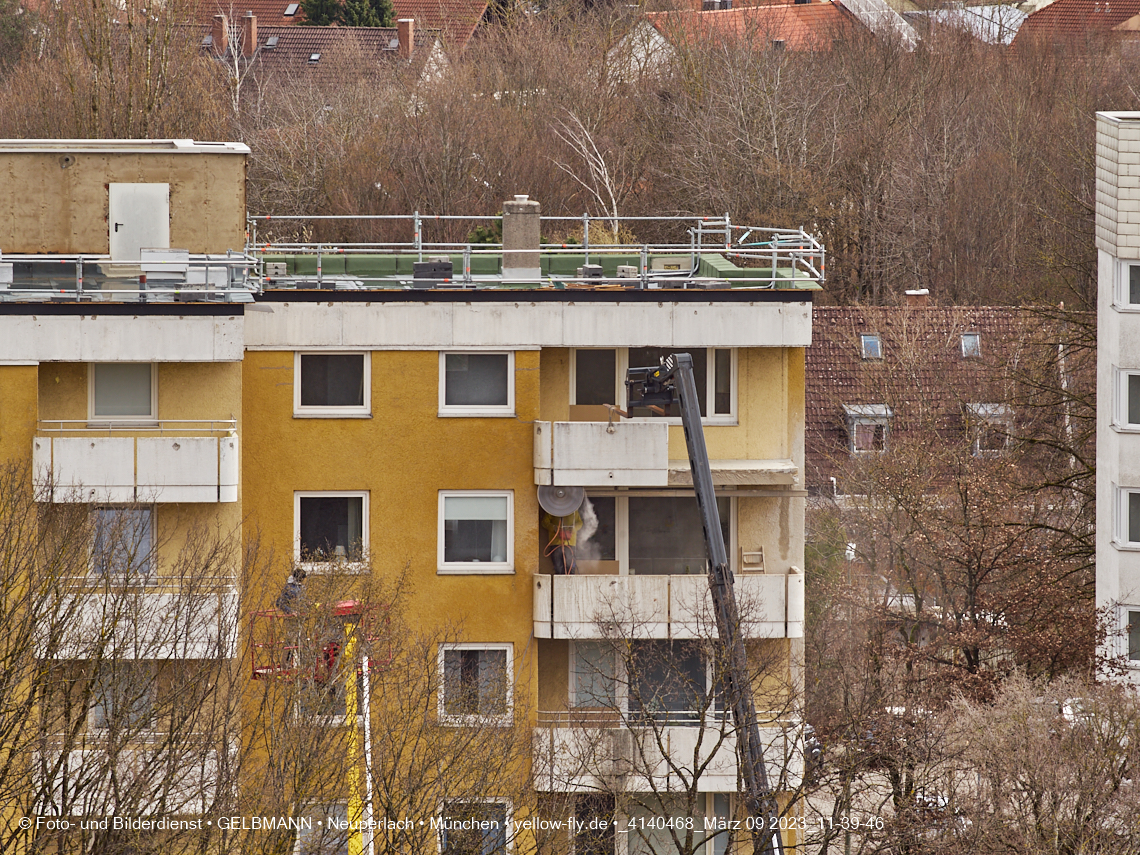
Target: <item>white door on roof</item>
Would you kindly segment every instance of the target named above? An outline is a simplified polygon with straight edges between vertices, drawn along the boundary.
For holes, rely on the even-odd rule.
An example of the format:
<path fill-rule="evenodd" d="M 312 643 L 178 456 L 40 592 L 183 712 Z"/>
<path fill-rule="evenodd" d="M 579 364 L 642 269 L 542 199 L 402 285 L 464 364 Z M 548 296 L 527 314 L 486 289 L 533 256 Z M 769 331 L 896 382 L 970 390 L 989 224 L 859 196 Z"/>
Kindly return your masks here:
<path fill-rule="evenodd" d="M 169 183 L 110 183 L 109 188 L 109 244 L 112 261 L 136 261 L 141 258 L 141 248 L 169 248 L 169 221 L 170 215 L 169 194 Z"/>

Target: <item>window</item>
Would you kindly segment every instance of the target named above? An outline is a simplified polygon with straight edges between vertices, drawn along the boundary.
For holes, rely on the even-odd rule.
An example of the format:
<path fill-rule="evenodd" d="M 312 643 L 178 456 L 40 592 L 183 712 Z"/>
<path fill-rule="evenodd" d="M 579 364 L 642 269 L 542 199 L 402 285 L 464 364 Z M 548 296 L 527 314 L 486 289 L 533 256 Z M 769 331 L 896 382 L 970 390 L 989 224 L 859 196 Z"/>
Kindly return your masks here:
<path fill-rule="evenodd" d="M 1140 489 L 1129 489 L 1125 488 L 1118 490 L 1118 504 L 1117 545 L 1129 548 L 1140 548 Z"/>
<path fill-rule="evenodd" d="M 860 336 L 861 344 L 861 355 L 864 360 L 877 360 L 883 358 L 883 352 L 881 340 L 879 334 L 863 334 Z"/>
<path fill-rule="evenodd" d="M 513 572 L 513 496 L 512 492 L 453 491 L 439 493 L 438 571 L 443 572 L 468 573 Z"/>
<path fill-rule="evenodd" d="M 963 358 L 980 358 L 981 352 L 980 334 L 973 332 L 961 333 L 961 351 Z"/>
<path fill-rule="evenodd" d="M 1004 404 L 988 403 L 966 404 L 968 430 L 970 435 L 973 457 L 992 457 L 1004 455 L 1008 450 L 1010 434 L 1013 423 L 1013 416 L 1011 408 Z"/>
<path fill-rule="evenodd" d="M 152 724 L 154 716 L 154 695 L 156 684 L 155 668 L 152 662 L 116 659 L 101 662 L 94 677 L 88 723 L 91 728 L 124 733 L 146 730 Z"/>
<path fill-rule="evenodd" d="M 582 511 L 584 526 L 578 537 L 575 554 L 579 562 L 594 560 L 618 562 L 619 573 L 631 575 L 666 575 L 705 574 L 707 566 L 707 552 L 699 509 L 694 496 L 590 496 Z M 723 536 L 731 567 L 735 565 L 734 522 L 735 512 L 732 498 L 718 496 L 717 507 Z M 590 518 L 596 519 L 596 528 Z"/>
<path fill-rule="evenodd" d="M 264 46 L 267 49 L 272 49 L 277 47 L 279 40 L 279 36 L 270 36 L 267 40 Z"/>
<path fill-rule="evenodd" d="M 300 683 L 297 698 L 297 716 L 304 718 L 315 718 L 328 725 L 344 724 L 347 716 L 347 675 L 333 673 L 330 680 L 308 680 Z M 331 642 L 320 652 L 321 660 L 317 666 L 323 670 L 327 665 L 330 671 L 340 670 L 341 664 L 337 659 L 344 645 L 336 646 L 339 642 Z M 356 671 L 357 690 L 356 695 L 356 718 L 363 716 L 364 676 L 359 667 Z"/>
<path fill-rule="evenodd" d="M 151 570 L 153 536 L 152 513 L 151 508 L 96 508 L 94 512 L 94 541 L 92 553 L 92 572 L 98 576 L 148 576 Z"/>
<path fill-rule="evenodd" d="M 309 57 L 309 63 L 311 64 L 319 62 L 321 55 L 320 53 L 312 53 Z"/>
<path fill-rule="evenodd" d="M 588 794 L 574 796 L 574 812 L 576 821 L 574 837 L 574 855 L 615 855 L 616 815 L 615 796 L 602 794 Z"/>
<path fill-rule="evenodd" d="M 709 706 L 707 695 L 709 688 L 705 659 L 698 644 L 691 642 L 653 640 L 632 642 L 629 707 L 630 714 L 658 721 L 679 724 L 699 724 L 705 709 Z"/>
<path fill-rule="evenodd" d="M 1140 610 L 1133 610 L 1131 609 L 1126 611 L 1127 623 L 1127 657 L 1129 661 L 1140 661 Z"/>
<path fill-rule="evenodd" d="M 284 16 L 291 17 L 296 15 L 299 9 L 299 3 L 291 3 L 286 6 L 284 13 Z"/>
<path fill-rule="evenodd" d="M 703 418 L 711 421 L 730 422 L 735 414 L 735 395 L 736 351 L 730 348 L 668 347 L 667 348 L 576 349 L 573 356 L 571 378 L 571 403 L 577 405 L 615 404 L 624 407 L 627 401 L 625 379 L 628 368 L 658 365 L 662 357 L 673 353 L 686 352 L 692 356 L 700 410 Z M 674 403 L 668 412 L 660 413 L 644 408 L 636 408 L 630 414 L 636 418 L 680 418 L 679 404 Z"/>
<path fill-rule="evenodd" d="M 460 724 L 485 722 L 489 719 L 508 724 L 511 710 L 510 686 L 513 666 L 511 645 L 461 644 L 450 644 L 440 646 L 440 668 L 442 679 L 439 707 L 440 718 L 446 723 Z"/>
<path fill-rule="evenodd" d="M 89 377 L 89 419 L 98 420 L 133 421 L 152 421 L 156 419 L 155 365 L 148 363 L 95 363 L 90 366 Z"/>
<path fill-rule="evenodd" d="M 611 643 L 594 641 L 573 641 L 573 671 L 571 679 L 572 697 L 572 706 L 576 708 L 615 710 L 617 701 L 616 652 Z"/>
<path fill-rule="evenodd" d="M 848 429 L 850 451 L 854 454 L 882 453 L 888 449 L 889 428 L 894 411 L 886 404 L 871 404 L 867 405 L 843 405 Z"/>
<path fill-rule="evenodd" d="M 348 855 L 348 806 L 344 803 L 332 803 L 312 809 L 306 818 L 310 820 L 306 827 L 298 829 L 294 850 L 294 855 Z"/>
<path fill-rule="evenodd" d="M 333 354 L 323 353 L 318 354 L 296 353 L 294 369 L 294 415 L 300 417 L 364 417 L 370 414 L 370 361 L 368 353 Z"/>
<path fill-rule="evenodd" d="M 358 562 L 365 561 L 368 541 L 368 492 L 296 492 L 295 497 L 295 559 L 308 564 Z"/>
<path fill-rule="evenodd" d="M 440 855 L 505 855 L 508 851 L 508 834 L 509 804 L 502 800 L 454 801 L 445 803 L 440 824 Z"/>
<path fill-rule="evenodd" d="M 1140 371 L 1116 369 L 1116 397 L 1114 427 L 1125 430 L 1140 430 Z"/>
<path fill-rule="evenodd" d="M 514 353 L 444 353 L 440 353 L 439 416 L 508 416 L 514 414 Z"/>

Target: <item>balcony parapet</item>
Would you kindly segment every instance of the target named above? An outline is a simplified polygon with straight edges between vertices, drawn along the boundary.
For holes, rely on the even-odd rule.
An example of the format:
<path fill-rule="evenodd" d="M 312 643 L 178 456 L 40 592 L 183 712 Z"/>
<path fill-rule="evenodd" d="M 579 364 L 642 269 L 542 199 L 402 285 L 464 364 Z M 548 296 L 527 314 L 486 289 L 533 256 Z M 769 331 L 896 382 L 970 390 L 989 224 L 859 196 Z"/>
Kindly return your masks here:
<path fill-rule="evenodd" d="M 99 422 L 84 420 L 41 421 L 32 445 L 36 489 L 43 499 L 54 502 L 161 503 L 182 502 L 191 503 L 236 502 L 239 477 L 239 450 L 236 420 L 166 420 L 150 422 Z"/>
<path fill-rule="evenodd" d="M 621 421 L 615 418 L 614 422 L 554 422 L 538 421 L 534 423 L 534 454 L 535 484 L 542 485 L 593 487 L 665 487 L 669 484 L 668 425 L 662 422 Z"/>
<path fill-rule="evenodd" d="M 536 638 L 569 639 L 597 639 L 617 637 L 648 639 L 696 639 L 716 637 L 717 629 L 706 575 L 685 576 L 611 575 L 552 576 L 536 575 L 533 580 L 534 600 L 534 634 Z M 798 638 L 803 636 L 804 606 L 804 575 L 794 567 L 789 574 L 736 574 L 734 584 L 744 638 Z"/>

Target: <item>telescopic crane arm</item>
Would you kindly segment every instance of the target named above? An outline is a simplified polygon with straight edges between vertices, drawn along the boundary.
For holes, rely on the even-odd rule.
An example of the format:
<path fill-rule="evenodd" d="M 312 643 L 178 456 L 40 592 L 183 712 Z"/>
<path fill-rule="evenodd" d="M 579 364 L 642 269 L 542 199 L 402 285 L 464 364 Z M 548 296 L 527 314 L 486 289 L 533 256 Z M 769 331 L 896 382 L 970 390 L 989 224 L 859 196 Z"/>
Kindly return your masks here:
<path fill-rule="evenodd" d="M 687 353 L 676 353 L 663 358 L 660 366 L 629 369 L 626 380 L 628 407 L 660 407 L 667 410 L 675 401 L 679 404 L 691 469 L 709 560 L 709 580 L 718 631 L 721 660 L 725 665 L 726 692 L 736 728 L 745 789 L 745 801 L 752 827 L 753 855 L 783 855 L 778 829 L 779 811 L 768 783 L 738 609 L 715 497 L 711 469 L 704 436 L 691 356 Z"/>

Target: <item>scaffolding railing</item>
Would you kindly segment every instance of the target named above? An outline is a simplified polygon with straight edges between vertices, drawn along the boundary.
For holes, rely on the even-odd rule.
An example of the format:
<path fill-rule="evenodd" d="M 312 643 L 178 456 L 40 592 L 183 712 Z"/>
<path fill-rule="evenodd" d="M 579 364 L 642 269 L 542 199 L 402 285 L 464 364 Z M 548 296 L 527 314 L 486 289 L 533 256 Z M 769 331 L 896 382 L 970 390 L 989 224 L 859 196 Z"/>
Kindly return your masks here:
<path fill-rule="evenodd" d="M 537 250 L 510 249 L 511 254 L 530 253 L 538 256 L 529 267 L 538 270 L 543 259 L 550 262 L 536 284 L 559 288 L 568 286 L 646 288 L 727 286 L 725 271 L 736 287 L 768 288 L 819 285 L 825 278 L 825 251 L 818 237 L 803 230 L 738 225 L 727 215 L 712 217 L 671 217 L 541 216 L 540 227 L 580 225 L 580 236 L 564 242 L 541 242 Z M 409 270 L 374 273 L 358 257 L 400 257 L 419 262 L 446 255 L 452 274 L 424 276 L 432 282 L 418 287 L 466 288 L 518 286 L 519 279 L 500 268 L 482 273 L 496 264 L 477 265 L 479 259 L 499 260 L 505 252 L 502 242 L 425 240 L 425 226 L 431 223 L 494 222 L 501 217 L 461 215 L 429 215 L 417 211 L 408 215 L 269 215 L 248 217 L 246 254 L 263 262 L 261 270 L 269 287 L 314 287 L 328 289 L 393 288 L 417 287 L 419 277 Z M 314 241 L 262 238 L 265 231 L 280 223 L 307 228 L 319 223 L 361 226 L 370 223 L 408 224 L 408 239 L 380 241 Z M 672 231 L 675 239 L 655 242 L 616 242 L 641 223 L 652 224 L 659 231 Z M 608 276 L 591 264 L 626 261 Z M 582 263 L 570 273 L 555 261 L 561 255 Z M 590 240 L 600 223 L 610 233 L 605 240 Z M 305 271 L 284 269 L 299 256 L 305 259 Z M 720 258 L 702 276 L 701 261 L 715 256 Z M 521 280 L 535 285 L 534 276 Z"/>

